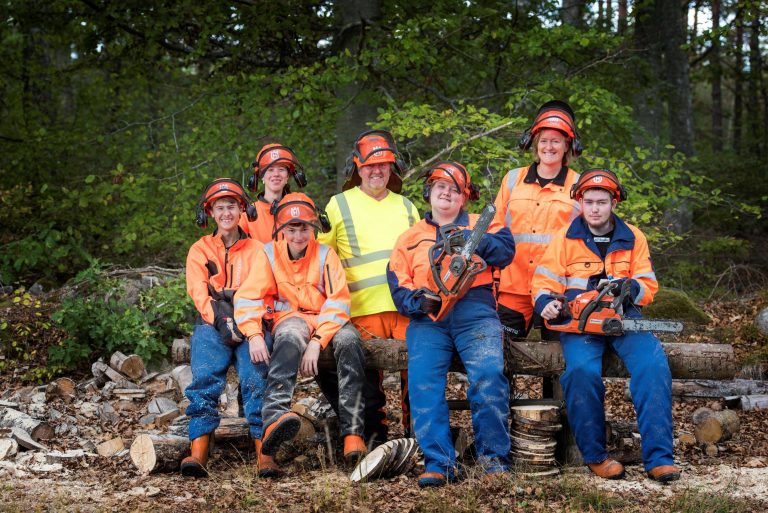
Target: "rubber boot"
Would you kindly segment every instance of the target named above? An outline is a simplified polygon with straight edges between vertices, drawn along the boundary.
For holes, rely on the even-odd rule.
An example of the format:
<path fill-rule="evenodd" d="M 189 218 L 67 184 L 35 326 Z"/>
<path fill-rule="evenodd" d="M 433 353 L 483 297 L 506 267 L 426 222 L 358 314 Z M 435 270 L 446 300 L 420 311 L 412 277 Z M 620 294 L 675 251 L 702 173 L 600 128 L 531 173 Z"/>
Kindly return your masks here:
<path fill-rule="evenodd" d="M 347 463 L 352 464 L 356 463 L 357 461 L 367 453 L 367 448 L 361 435 L 346 435 L 344 438 L 344 448 L 343 455 Z"/>
<path fill-rule="evenodd" d="M 297 414 L 293 412 L 288 412 L 283 414 L 274 422 L 267 427 L 264 432 L 262 448 L 263 453 L 269 456 L 275 456 L 278 451 L 281 444 L 294 438 L 299 431 L 301 424 L 300 420 Z"/>
<path fill-rule="evenodd" d="M 588 464 L 588 468 L 596 475 L 604 479 L 615 480 L 624 478 L 625 474 L 625 470 L 622 464 L 612 459 L 609 458 L 600 463 Z"/>
<path fill-rule="evenodd" d="M 279 467 L 272 456 L 269 456 L 262 453 L 262 441 L 258 439 L 254 441 L 256 451 L 258 476 L 262 478 L 277 478 L 280 473 Z"/>
<path fill-rule="evenodd" d="M 205 434 L 191 441 L 191 455 L 183 459 L 181 463 L 181 475 L 189 477 L 208 477 L 206 466 L 208 459 L 208 453 L 211 434 Z"/>

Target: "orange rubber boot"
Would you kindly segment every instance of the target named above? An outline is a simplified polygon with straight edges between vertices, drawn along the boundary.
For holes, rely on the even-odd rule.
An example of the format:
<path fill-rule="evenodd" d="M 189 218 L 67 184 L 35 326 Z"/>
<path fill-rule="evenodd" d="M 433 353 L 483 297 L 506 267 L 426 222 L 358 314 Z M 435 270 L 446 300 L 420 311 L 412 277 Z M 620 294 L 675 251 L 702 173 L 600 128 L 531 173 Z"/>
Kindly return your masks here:
<path fill-rule="evenodd" d="M 367 453 L 367 448 L 363 438 L 359 435 L 347 435 L 344 439 L 344 449 L 343 453 L 345 460 L 349 463 L 355 463 Z"/>
<path fill-rule="evenodd" d="M 206 434 L 194 439 L 191 443 L 191 455 L 183 459 L 181 463 L 181 475 L 191 477 L 208 477 L 206 466 L 208 459 L 208 453 L 211 434 Z"/>
<path fill-rule="evenodd" d="M 602 478 L 611 480 L 622 479 L 626 473 L 622 464 L 610 458 L 609 458 L 600 463 L 588 464 L 588 468 L 596 475 Z"/>
<path fill-rule="evenodd" d="M 277 478 L 280 473 L 279 467 L 272 456 L 269 456 L 262 453 L 262 441 L 258 439 L 254 441 L 256 450 L 258 476 L 264 478 Z"/>

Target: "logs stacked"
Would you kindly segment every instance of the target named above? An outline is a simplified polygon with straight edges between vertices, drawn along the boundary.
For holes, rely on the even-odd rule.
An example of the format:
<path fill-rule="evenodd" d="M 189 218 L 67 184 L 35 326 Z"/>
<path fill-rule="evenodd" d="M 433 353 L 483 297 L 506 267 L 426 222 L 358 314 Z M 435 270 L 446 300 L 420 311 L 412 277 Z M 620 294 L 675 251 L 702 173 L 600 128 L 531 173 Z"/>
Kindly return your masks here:
<path fill-rule="evenodd" d="M 560 406 L 549 404 L 528 404 L 511 407 L 511 449 L 512 461 L 516 465 L 518 474 L 525 476 L 547 476 L 560 474 L 555 457 L 556 441 L 555 436 L 562 428 L 560 421 Z"/>

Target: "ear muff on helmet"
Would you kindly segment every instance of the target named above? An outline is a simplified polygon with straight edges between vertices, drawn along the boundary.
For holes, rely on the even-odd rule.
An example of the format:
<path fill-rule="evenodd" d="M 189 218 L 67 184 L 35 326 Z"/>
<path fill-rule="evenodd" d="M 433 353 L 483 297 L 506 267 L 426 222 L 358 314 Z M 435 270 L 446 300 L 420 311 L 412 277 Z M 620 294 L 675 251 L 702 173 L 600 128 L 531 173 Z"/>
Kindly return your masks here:
<path fill-rule="evenodd" d="M 595 188 L 606 190 L 612 194 L 614 199 L 618 202 L 625 201 L 629 195 L 620 183 L 615 173 L 606 169 L 590 169 L 580 176 L 579 180 L 571 187 L 570 193 L 570 197 L 578 201 L 582 198 L 585 191 Z"/>
<path fill-rule="evenodd" d="M 285 165 L 298 187 L 302 188 L 306 186 L 308 181 L 303 167 L 296 157 L 294 152 L 290 147 L 275 143 L 271 143 L 262 147 L 256 158 L 252 163 L 253 173 L 248 179 L 247 186 L 250 191 L 255 192 L 258 190 L 258 180 L 263 177 L 267 169 L 271 166 L 280 164 Z M 283 195 L 290 191 L 289 189 L 283 191 Z"/>
<path fill-rule="evenodd" d="M 401 176 L 405 172 L 406 166 L 397 148 L 391 133 L 385 130 L 369 130 L 358 135 L 352 153 L 348 158 L 344 167 L 345 182 L 343 186 L 344 191 L 361 184 L 361 180 L 358 173 L 358 169 L 365 165 L 385 162 L 390 164 L 393 170 L 386 188 L 396 193 L 400 192 L 402 188 L 402 181 Z"/>
<path fill-rule="evenodd" d="M 214 180 L 209 184 L 205 188 L 196 209 L 195 223 L 203 229 L 207 228 L 210 211 L 210 205 L 217 199 L 225 197 L 233 197 L 239 202 L 241 207 L 246 214 L 248 221 L 252 222 L 256 220 L 258 216 L 258 212 L 251 199 L 239 183 L 229 178 L 219 178 Z"/>
<path fill-rule="evenodd" d="M 531 148 L 535 135 L 541 130 L 548 128 L 559 130 L 571 140 L 571 150 L 574 156 L 579 157 L 583 151 L 583 147 L 575 123 L 575 115 L 573 110 L 568 103 L 558 100 L 554 100 L 545 103 L 539 109 L 533 123 L 522 133 L 517 146 L 522 150 L 527 150 Z"/>

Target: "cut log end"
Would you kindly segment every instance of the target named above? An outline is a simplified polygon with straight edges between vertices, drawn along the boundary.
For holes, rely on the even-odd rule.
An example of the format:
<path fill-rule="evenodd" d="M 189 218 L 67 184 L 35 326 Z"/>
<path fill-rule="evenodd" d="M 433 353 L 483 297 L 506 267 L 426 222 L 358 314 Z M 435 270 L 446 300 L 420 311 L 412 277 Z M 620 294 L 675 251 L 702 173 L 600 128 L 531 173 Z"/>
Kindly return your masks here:
<path fill-rule="evenodd" d="M 730 439 L 739 431 L 740 425 L 739 417 L 734 411 L 730 410 L 714 411 L 708 408 L 699 408 L 693 414 L 692 418 L 694 426 L 694 434 L 697 441 L 701 444 L 713 444 Z"/>
<path fill-rule="evenodd" d="M 148 474 L 154 470 L 157 464 L 157 455 L 154 448 L 154 443 L 149 435 L 143 434 L 137 437 L 131 446 L 130 451 L 130 456 L 132 461 L 136 467 L 141 473 Z"/>

